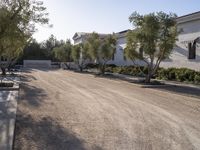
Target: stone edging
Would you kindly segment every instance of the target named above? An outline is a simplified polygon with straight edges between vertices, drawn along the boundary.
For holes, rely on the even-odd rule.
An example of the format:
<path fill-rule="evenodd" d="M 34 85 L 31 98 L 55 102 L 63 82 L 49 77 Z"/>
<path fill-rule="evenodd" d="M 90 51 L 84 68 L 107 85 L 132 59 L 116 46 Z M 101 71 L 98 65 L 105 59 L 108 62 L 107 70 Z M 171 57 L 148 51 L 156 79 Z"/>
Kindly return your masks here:
<path fill-rule="evenodd" d="M 14 83 L 13 87 L 0 87 L 0 91 L 14 91 L 19 90 L 19 83 L 14 82 Z"/>
<path fill-rule="evenodd" d="M 16 76 L 16 78 L 15 76 L 13 80 L 11 80 L 14 85 L 12 86 L 14 87 L 0 87 L 0 91 L 15 91 L 19 90 L 20 82 L 20 76 Z M 7 81 L 10 82 L 10 80 Z"/>

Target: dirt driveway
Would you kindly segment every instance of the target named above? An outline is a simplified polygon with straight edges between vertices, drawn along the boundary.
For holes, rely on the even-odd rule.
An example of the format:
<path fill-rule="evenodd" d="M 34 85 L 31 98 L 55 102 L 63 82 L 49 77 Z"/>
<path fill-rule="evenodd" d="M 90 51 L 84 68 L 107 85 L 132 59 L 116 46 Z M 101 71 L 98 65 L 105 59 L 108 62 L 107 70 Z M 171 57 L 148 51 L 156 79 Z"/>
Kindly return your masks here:
<path fill-rule="evenodd" d="M 18 104 L 18 108 L 14 148 L 16 150 L 109 150 L 196 150 L 200 149 L 200 99 L 170 93 L 153 89 L 146 89 L 140 88 L 124 81 L 96 77 L 88 74 L 83 74 L 60 70 L 32 70 L 24 72 L 23 79 L 24 83 L 20 92 L 20 99 Z"/>

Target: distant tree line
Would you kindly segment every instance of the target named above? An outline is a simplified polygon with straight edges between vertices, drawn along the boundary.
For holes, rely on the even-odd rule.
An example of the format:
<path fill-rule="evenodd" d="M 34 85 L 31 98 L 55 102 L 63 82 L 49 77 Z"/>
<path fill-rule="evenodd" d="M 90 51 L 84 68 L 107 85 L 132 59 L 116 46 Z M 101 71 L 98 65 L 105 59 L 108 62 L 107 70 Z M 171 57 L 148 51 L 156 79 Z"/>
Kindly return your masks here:
<path fill-rule="evenodd" d="M 23 60 L 27 59 L 30 60 L 49 60 L 62 62 L 66 65 L 69 70 L 70 68 L 69 62 L 74 62 L 78 67 L 81 72 L 88 62 L 89 63 L 94 63 L 99 64 L 99 69 L 102 74 L 105 72 L 105 67 L 108 62 L 108 61 L 112 60 L 116 50 L 116 36 L 113 34 L 108 35 L 104 38 L 100 38 L 100 35 L 95 32 L 87 36 L 86 41 L 86 42 L 79 44 L 75 45 L 74 46 L 68 38 L 66 41 L 62 40 L 57 40 L 55 36 L 51 35 L 48 39 L 43 42 L 40 43 L 33 39 L 24 47 L 23 51 L 18 59 L 18 64 L 23 64 Z"/>
<path fill-rule="evenodd" d="M 18 63 L 22 64 L 24 59 L 33 60 L 47 60 L 58 61 L 57 57 L 59 57 L 55 54 L 55 50 L 54 49 L 62 47 L 66 47 L 64 46 L 68 43 L 70 43 L 71 46 L 71 44 L 70 40 L 65 41 L 63 40 L 57 40 L 55 36 L 53 35 L 51 35 L 48 39 L 42 42 L 38 42 L 34 39 L 33 39 L 24 47 L 23 52 L 19 58 L 18 61 Z M 64 58 L 66 54 L 62 54 L 63 56 Z"/>
<path fill-rule="evenodd" d="M 81 72 L 87 63 L 91 62 L 99 64 L 99 69 L 102 74 L 104 74 L 106 65 L 109 60 L 112 60 L 113 57 L 116 49 L 116 38 L 114 34 L 113 35 L 109 35 L 103 38 L 100 38 L 100 35 L 95 32 L 89 35 L 88 35 L 85 42 L 80 44 L 74 45 L 73 46 L 69 40 L 53 48 L 53 51 L 52 51 L 54 59 L 56 59 L 65 63 L 68 68 L 70 68 L 70 67 L 67 62 L 71 62 L 73 61 L 78 67 Z"/>

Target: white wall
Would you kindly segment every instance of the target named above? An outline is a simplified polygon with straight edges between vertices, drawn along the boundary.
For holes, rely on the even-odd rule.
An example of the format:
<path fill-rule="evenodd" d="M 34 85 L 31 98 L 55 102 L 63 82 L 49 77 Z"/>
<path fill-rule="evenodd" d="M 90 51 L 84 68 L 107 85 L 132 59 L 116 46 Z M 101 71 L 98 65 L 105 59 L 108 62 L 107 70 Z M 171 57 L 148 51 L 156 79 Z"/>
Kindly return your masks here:
<path fill-rule="evenodd" d="M 184 67 L 192 69 L 199 71 L 200 71 L 200 47 L 197 47 L 196 52 L 196 59 L 188 59 L 188 49 L 185 44 L 177 43 L 178 47 L 175 48 L 169 59 L 165 60 L 166 61 L 161 62 L 161 67 L 166 67 L 164 68 L 173 67 L 180 68 Z"/>
<path fill-rule="evenodd" d="M 194 21 L 183 23 L 178 25 L 178 29 L 180 30 L 181 29 L 184 31 L 180 33 L 178 37 L 178 41 L 176 43 L 177 47 L 175 47 L 169 59 L 166 60 L 162 62 L 160 66 L 163 67 L 167 68 L 170 67 L 175 67 L 180 68 L 184 67 L 200 71 L 200 44 L 197 44 L 196 53 L 196 59 L 188 59 L 189 52 L 188 49 L 188 42 L 193 42 L 193 40 L 200 36 L 200 20 L 196 20 L 198 21 Z M 117 47 L 116 51 L 115 58 L 114 60 L 109 62 L 111 64 L 115 64 L 119 66 L 132 65 L 134 64 L 129 60 L 124 60 L 124 56 L 123 54 L 124 49 L 126 46 L 126 39 L 125 37 L 123 38 L 118 39 L 117 43 Z M 138 61 L 137 63 L 141 64 L 142 66 L 142 63 Z"/>
<path fill-rule="evenodd" d="M 122 38 L 117 39 L 117 46 L 116 51 L 114 56 L 114 60 L 109 61 L 108 64 L 114 64 L 118 66 L 122 66 L 133 65 L 132 61 L 128 60 L 125 60 L 124 57 L 124 50 L 126 46 L 126 38 L 124 37 L 120 37 Z"/>
<path fill-rule="evenodd" d="M 51 60 L 24 60 L 23 63 L 23 67 L 30 68 L 51 68 Z"/>
<path fill-rule="evenodd" d="M 184 23 L 178 25 L 178 29 L 182 29 L 184 31 L 180 33 L 178 37 L 178 41 L 176 43 L 177 47 L 175 47 L 172 54 L 171 53 L 170 59 L 167 60 L 161 63 L 161 66 L 164 67 L 178 67 L 176 68 L 184 67 L 200 71 L 200 44 L 197 44 L 196 53 L 196 59 L 188 59 L 189 52 L 188 49 L 188 43 L 191 42 L 198 37 L 200 37 L 200 20 L 195 20 L 197 21 L 192 21 Z"/>

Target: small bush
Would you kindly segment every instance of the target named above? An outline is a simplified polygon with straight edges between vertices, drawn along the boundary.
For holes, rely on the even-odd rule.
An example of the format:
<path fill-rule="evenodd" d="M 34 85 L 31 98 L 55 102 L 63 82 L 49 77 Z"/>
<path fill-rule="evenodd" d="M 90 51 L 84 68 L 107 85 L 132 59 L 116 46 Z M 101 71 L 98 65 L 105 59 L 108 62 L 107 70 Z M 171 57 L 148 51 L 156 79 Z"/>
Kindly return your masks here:
<path fill-rule="evenodd" d="M 194 78 L 194 82 L 197 84 L 200 84 L 200 73 L 197 73 Z"/>
<path fill-rule="evenodd" d="M 87 69 L 91 69 L 98 68 L 100 66 L 98 64 L 90 63 L 88 64 L 87 64 L 85 68 Z"/>
<path fill-rule="evenodd" d="M 174 67 L 166 69 L 164 68 L 159 68 L 156 74 L 153 78 L 155 78 L 165 80 L 170 80 L 184 82 L 190 82 L 198 84 L 200 84 L 200 72 L 195 71 L 187 68 L 172 68 Z M 143 66 L 139 67 L 133 66 L 117 66 L 113 64 L 108 64 L 110 65 L 106 65 L 106 69 L 105 70 L 106 72 L 117 73 L 121 74 L 137 76 L 144 77 L 148 72 L 148 68 Z M 98 64 L 89 64 L 88 63 L 87 68 L 98 68 Z"/>
<path fill-rule="evenodd" d="M 106 67 L 113 67 L 111 68 L 118 67 L 114 64 L 107 64 Z"/>
<path fill-rule="evenodd" d="M 198 81 L 200 74 L 200 72 L 195 71 L 187 68 L 169 68 L 167 69 L 161 68 L 158 70 L 157 77 L 158 79 L 173 80 L 183 82 L 188 82 L 199 83 L 199 79 Z"/>
<path fill-rule="evenodd" d="M 176 68 L 169 68 L 169 70 L 168 68 L 166 72 L 168 72 L 167 79 L 170 80 L 176 80 Z"/>

